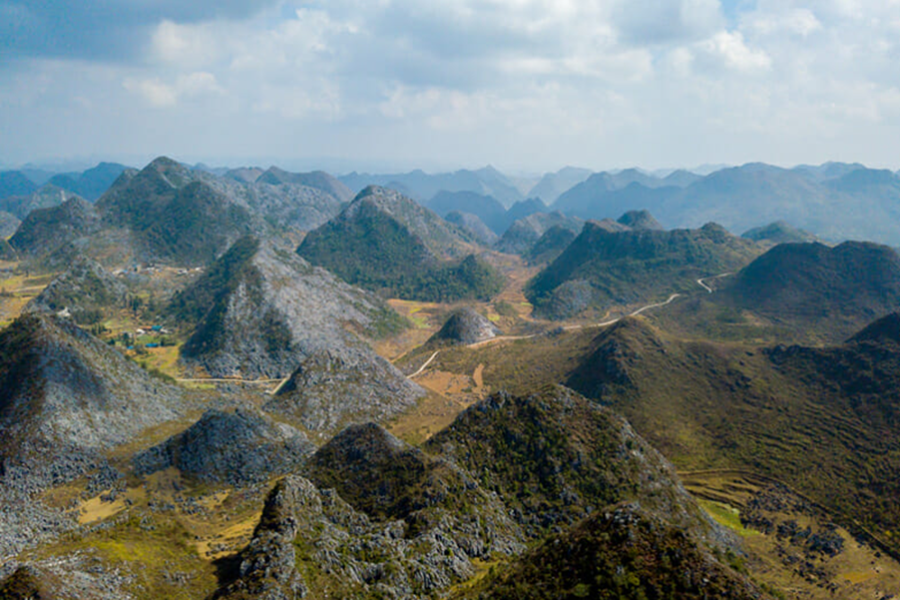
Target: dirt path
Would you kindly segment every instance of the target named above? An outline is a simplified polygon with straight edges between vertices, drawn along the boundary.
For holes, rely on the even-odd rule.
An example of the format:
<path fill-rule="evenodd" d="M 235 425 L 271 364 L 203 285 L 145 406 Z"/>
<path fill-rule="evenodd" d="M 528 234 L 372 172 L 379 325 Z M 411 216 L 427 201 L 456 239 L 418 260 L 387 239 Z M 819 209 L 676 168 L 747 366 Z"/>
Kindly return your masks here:
<path fill-rule="evenodd" d="M 575 325 L 563 327 L 564 331 L 572 331 L 598 327 L 606 327 L 615 324 L 624 318 L 637 316 L 647 310 L 667 306 L 682 295 L 674 292 L 666 301 L 657 303 L 648 304 L 637 309 L 625 316 L 597 323 L 585 325 Z M 532 334 L 523 336 L 499 336 L 468 345 L 467 347 L 473 349 L 477 349 L 505 341 L 513 341 L 529 339 L 536 337 L 541 334 Z M 732 275 L 732 273 L 725 273 L 715 276 L 698 279 L 697 283 L 710 293 L 715 291 L 704 283 L 704 280 L 714 279 Z M 440 351 L 435 351 L 429 359 L 416 372 L 409 376 L 410 379 L 419 375 L 425 370 L 437 356 Z"/>
<path fill-rule="evenodd" d="M 414 373 L 408 376 L 409 379 L 412 379 L 417 376 L 421 374 L 431 363 L 438 355 L 440 351 L 435 351 L 427 361 Z"/>
<path fill-rule="evenodd" d="M 715 290 L 707 285 L 704 281 L 714 279 L 716 279 L 732 275 L 732 273 L 725 273 L 714 276 L 703 278 L 696 280 L 697 283 L 706 290 L 710 294 L 714 292 Z"/>

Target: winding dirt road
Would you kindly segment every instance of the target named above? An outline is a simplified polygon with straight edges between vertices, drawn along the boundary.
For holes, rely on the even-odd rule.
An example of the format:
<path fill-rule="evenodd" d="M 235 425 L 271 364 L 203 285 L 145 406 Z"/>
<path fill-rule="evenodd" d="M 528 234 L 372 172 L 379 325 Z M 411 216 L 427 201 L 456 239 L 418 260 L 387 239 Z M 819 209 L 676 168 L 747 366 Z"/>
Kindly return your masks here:
<path fill-rule="evenodd" d="M 575 325 L 563 327 L 565 331 L 581 330 L 589 328 L 610 326 L 622 320 L 623 318 L 637 316 L 647 310 L 668 305 L 682 295 L 674 292 L 666 301 L 658 303 L 649 304 L 639 308 L 625 316 L 597 323 L 585 325 Z M 466 346 L 472 349 L 476 349 L 505 341 L 513 341 L 529 339 L 536 337 L 541 334 L 533 334 L 521 336 L 500 336 L 472 344 Z M 699 279 L 695 281 L 709 293 L 713 293 L 715 291 L 703 282 L 703 281 L 729 276 L 733 273 L 722 273 L 724 274 Z M 408 377 L 411 379 L 421 374 L 434 360 L 441 351 L 435 351 L 427 361 L 414 373 Z"/>

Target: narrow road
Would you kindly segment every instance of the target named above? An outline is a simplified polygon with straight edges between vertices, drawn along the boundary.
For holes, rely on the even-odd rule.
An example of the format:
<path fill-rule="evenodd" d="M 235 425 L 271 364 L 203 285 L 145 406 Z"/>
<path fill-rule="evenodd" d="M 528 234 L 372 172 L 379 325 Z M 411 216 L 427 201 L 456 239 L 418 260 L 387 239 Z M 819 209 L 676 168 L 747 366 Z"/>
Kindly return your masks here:
<path fill-rule="evenodd" d="M 522 336 L 499 336 L 468 345 L 467 348 L 476 349 L 504 341 L 514 341 L 534 338 L 541 334 L 533 334 Z M 643 306 L 625 316 L 628 317 L 638 316 L 645 311 L 650 309 L 667 306 L 682 295 L 674 292 L 666 301 Z M 587 325 L 575 325 L 562 327 L 566 331 L 580 330 L 593 327 L 604 327 L 612 325 L 626 317 L 619 317 L 614 319 Z M 411 379 L 421 374 L 433 361 L 441 351 L 435 351 L 429 359 L 414 373 L 407 378 Z M 714 279 L 731 275 L 733 273 L 725 273 L 711 277 L 698 279 L 696 282 L 711 294 L 714 290 L 705 284 L 703 280 Z"/>
<path fill-rule="evenodd" d="M 705 280 L 714 279 L 720 278 L 732 275 L 732 273 L 725 273 L 710 277 L 698 279 L 696 282 L 702 287 L 709 293 L 713 293 L 715 291 L 710 287 L 704 283 Z"/>
<path fill-rule="evenodd" d="M 435 351 L 427 361 L 414 373 L 408 376 L 409 380 L 419 375 L 430 365 L 432 361 L 436 358 L 440 351 Z"/>

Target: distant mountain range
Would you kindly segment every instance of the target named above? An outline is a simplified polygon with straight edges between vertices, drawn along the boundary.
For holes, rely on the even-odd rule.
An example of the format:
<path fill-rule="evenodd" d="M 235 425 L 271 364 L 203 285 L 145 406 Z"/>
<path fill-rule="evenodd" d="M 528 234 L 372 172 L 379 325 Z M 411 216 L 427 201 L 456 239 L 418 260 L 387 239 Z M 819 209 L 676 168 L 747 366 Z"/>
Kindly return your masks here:
<path fill-rule="evenodd" d="M 603 173 L 594 175 L 560 196 L 552 208 L 584 218 L 602 219 L 632 209 L 648 209 L 668 227 L 696 227 L 706 222 L 714 221 L 737 233 L 780 219 L 829 240 L 860 239 L 900 245 L 898 202 L 900 198 L 900 179 L 894 172 L 868 169 L 860 166 L 831 163 L 818 167 L 802 167 L 787 169 L 754 163 L 738 167 L 723 169 L 702 178 L 674 173 L 662 180 L 643 176 L 623 177 L 624 172 L 614 175 Z"/>
<path fill-rule="evenodd" d="M 431 175 L 419 170 L 403 174 L 366 174 L 352 173 L 338 178 L 351 189 L 357 192 L 370 185 L 376 185 L 396 189 L 420 202 L 426 203 L 440 192 L 458 192 L 467 191 L 493 197 L 506 207 L 525 198 L 510 179 L 492 167 L 486 167 L 476 171 L 462 170 L 451 173 Z"/>
<path fill-rule="evenodd" d="M 557 210 L 570 217 L 599 220 L 613 218 L 631 210 L 649 209 L 667 228 L 696 228 L 707 222 L 717 222 L 736 234 L 780 221 L 826 240 L 864 239 L 900 247 L 900 176 L 890 171 L 869 169 L 859 163 L 827 163 L 817 166 L 804 165 L 787 169 L 755 162 L 741 166 L 710 169 L 708 174 L 684 170 L 653 174 L 637 169 L 597 172 L 569 167 L 545 175 L 532 187 L 523 186 L 524 180 L 507 176 L 493 168 L 429 174 L 419 170 L 406 173 L 370 174 L 351 173 L 336 178 L 324 172 L 292 173 L 276 168 L 212 169 L 200 166 L 185 170 L 238 204 L 278 225 L 309 232 L 334 216 L 369 184 L 394 189 L 445 217 L 452 212 L 476 215 L 495 235 L 502 236 L 513 222 L 535 212 Z M 102 163 L 83 172 L 56 174 L 27 171 L 0 172 L 0 212 L 9 212 L 22 221 L 34 208 L 49 208 L 75 194 L 89 201 L 97 200 L 122 175 L 136 172 L 117 163 Z"/>

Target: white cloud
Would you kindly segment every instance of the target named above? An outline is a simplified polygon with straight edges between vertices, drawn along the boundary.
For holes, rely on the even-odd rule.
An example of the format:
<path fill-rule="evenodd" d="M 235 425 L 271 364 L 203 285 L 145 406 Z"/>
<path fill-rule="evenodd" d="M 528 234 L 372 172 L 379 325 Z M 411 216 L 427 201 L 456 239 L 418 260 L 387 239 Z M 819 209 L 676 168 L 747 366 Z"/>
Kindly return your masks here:
<path fill-rule="evenodd" d="M 759 14 L 755 15 L 747 20 L 746 25 L 747 29 L 758 35 L 777 35 L 787 33 L 806 37 L 813 33 L 822 29 L 822 24 L 811 10 L 804 8 L 781 10 L 776 12 Z"/>
<path fill-rule="evenodd" d="M 141 97 L 151 106 L 157 108 L 166 108 L 175 107 L 181 98 L 194 98 L 209 95 L 220 95 L 225 93 L 218 83 L 214 75 L 206 72 L 196 72 L 180 75 L 172 84 L 166 84 L 158 78 L 146 79 L 138 79 L 130 77 L 126 77 L 123 82 L 123 87 L 128 91 Z"/>
<path fill-rule="evenodd" d="M 762 49 L 752 49 L 746 45 L 743 34 L 739 32 L 720 31 L 710 38 L 699 44 L 698 49 L 706 54 L 713 62 L 720 63 L 728 68 L 746 72 L 768 69 L 771 65 L 772 61 L 768 54 Z"/>
<path fill-rule="evenodd" d="M 897 84 L 900 78 L 900 0 L 761 0 L 740 4 L 738 16 L 726 19 L 717 0 L 307 0 L 285 0 L 278 8 L 246 19 L 160 20 L 152 28 L 140 60 L 98 67 L 96 62 L 23 63 L 17 71 L 0 71 L 0 125 L 18 131 L 37 114 L 57 113 L 85 121 L 130 119 L 170 133 L 134 136 L 134 147 L 151 138 L 198 148 L 211 142 L 182 133 L 196 127 L 221 132 L 222 146 L 250 144 L 295 152 L 298 137 L 308 141 L 306 151 L 350 155 L 368 147 L 386 157 L 436 155 L 459 162 L 494 161 L 492 153 L 533 165 L 539 160 L 604 166 L 603 161 L 661 164 L 768 158 L 767 152 L 794 153 L 799 163 L 809 151 L 825 152 L 834 140 L 846 135 L 845 147 L 892 154 L 893 141 L 878 149 L 871 141 L 900 133 Z M 24 134 L 17 140 L 23 149 L 38 142 Z M 95 143 L 121 144 L 111 133 Z M 740 156 L 713 156 L 718 150 Z"/>

